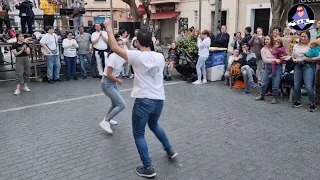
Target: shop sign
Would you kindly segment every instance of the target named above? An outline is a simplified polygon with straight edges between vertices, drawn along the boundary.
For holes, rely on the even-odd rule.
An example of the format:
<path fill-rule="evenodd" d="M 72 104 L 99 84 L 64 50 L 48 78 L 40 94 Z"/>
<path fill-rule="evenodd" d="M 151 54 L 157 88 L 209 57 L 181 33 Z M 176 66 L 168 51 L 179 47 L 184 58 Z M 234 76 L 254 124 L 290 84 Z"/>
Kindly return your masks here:
<path fill-rule="evenodd" d="M 155 8 L 156 10 L 156 12 L 175 12 L 175 3 L 167 3 L 165 4 L 156 4 Z"/>

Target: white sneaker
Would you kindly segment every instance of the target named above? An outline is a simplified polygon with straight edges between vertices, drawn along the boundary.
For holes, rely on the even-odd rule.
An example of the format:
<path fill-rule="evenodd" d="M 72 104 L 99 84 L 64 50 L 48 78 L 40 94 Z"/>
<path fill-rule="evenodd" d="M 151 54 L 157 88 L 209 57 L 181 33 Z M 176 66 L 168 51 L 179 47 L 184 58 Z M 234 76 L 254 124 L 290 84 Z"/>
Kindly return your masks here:
<path fill-rule="evenodd" d="M 130 79 L 134 78 L 134 77 L 133 73 L 130 77 Z"/>
<path fill-rule="evenodd" d="M 205 79 L 203 79 L 202 84 L 206 84 L 207 82 L 207 80 Z"/>
<path fill-rule="evenodd" d="M 111 125 L 117 125 L 119 123 L 116 121 L 111 119 L 109 122 Z"/>
<path fill-rule="evenodd" d="M 202 84 L 201 81 L 198 80 L 194 82 L 191 84 L 198 85 Z"/>
<path fill-rule="evenodd" d="M 99 124 L 101 128 L 102 128 L 107 132 L 110 134 L 114 133 L 113 132 L 111 128 L 110 123 L 104 120 Z"/>
<path fill-rule="evenodd" d="M 20 94 L 20 90 L 18 89 L 16 89 L 14 93 L 14 95 L 19 95 Z"/>
<path fill-rule="evenodd" d="M 31 92 L 30 88 L 28 87 L 24 87 L 23 90 L 27 92 Z"/>

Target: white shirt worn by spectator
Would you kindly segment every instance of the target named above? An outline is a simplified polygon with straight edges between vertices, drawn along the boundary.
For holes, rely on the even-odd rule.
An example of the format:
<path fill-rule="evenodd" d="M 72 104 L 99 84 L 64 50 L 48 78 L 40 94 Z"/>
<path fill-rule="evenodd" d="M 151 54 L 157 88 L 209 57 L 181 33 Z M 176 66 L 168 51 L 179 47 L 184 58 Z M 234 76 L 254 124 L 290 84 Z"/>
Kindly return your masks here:
<path fill-rule="evenodd" d="M 106 37 L 104 38 L 108 38 L 108 35 L 106 31 L 94 32 L 91 36 L 91 40 L 96 40 L 98 37 L 99 39 L 97 43 L 93 45 L 94 48 L 100 50 L 106 50 L 108 47 L 107 43 L 104 41 L 102 37 L 101 36 L 100 38 L 100 33 L 101 32 L 102 34 L 102 36 Z"/>
<path fill-rule="evenodd" d="M 40 43 L 41 43 L 45 44 L 47 47 L 48 48 L 52 51 L 57 50 L 57 53 L 55 54 L 51 54 L 53 53 L 48 54 L 46 53 L 48 52 L 44 51 L 45 55 L 58 55 L 59 53 L 59 48 L 58 44 L 59 36 L 54 33 L 52 34 L 47 33 L 41 38 Z"/>
<path fill-rule="evenodd" d="M 105 59 L 105 63 L 106 67 L 104 70 L 104 76 L 107 76 L 107 67 L 111 67 L 113 68 L 112 75 L 116 77 L 118 77 L 120 74 L 122 70 L 123 66 L 123 65 L 125 62 L 125 60 L 121 57 L 115 53 L 111 53 L 109 57 Z"/>
<path fill-rule="evenodd" d="M 165 64 L 164 56 L 160 53 L 152 51 L 143 52 L 134 50 L 127 50 L 128 61 L 132 66 L 135 73 L 133 85 L 133 89 L 131 95 L 132 97 L 137 98 L 145 98 L 157 100 L 165 100 L 165 96 L 163 84 L 163 71 Z"/>
<path fill-rule="evenodd" d="M 75 39 L 72 39 L 70 40 L 66 38 L 67 39 L 64 39 L 62 43 L 62 47 L 64 48 L 64 53 L 63 51 L 64 56 L 69 57 L 76 57 L 77 55 L 77 49 L 79 46 Z"/>
<path fill-rule="evenodd" d="M 211 39 L 208 37 L 204 39 L 203 40 L 199 38 L 198 37 L 198 41 L 197 44 L 199 49 L 198 51 L 198 55 L 202 57 L 209 57 L 209 52 L 211 43 Z"/>

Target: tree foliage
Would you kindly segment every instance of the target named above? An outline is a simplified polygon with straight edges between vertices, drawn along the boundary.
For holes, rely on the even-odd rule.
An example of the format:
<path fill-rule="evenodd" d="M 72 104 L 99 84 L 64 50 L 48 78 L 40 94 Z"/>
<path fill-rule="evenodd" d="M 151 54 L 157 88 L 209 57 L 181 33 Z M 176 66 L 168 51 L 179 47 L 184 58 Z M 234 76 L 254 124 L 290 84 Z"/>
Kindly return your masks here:
<path fill-rule="evenodd" d="M 295 0 L 270 0 L 271 5 L 272 17 L 272 21 L 270 29 L 271 32 L 273 28 L 273 27 L 277 27 L 284 28 L 286 25 L 287 15 L 290 8 L 293 4 L 293 1 Z"/>
<path fill-rule="evenodd" d="M 150 5 L 151 0 L 140 0 L 147 14 L 146 22 L 145 20 L 144 22 L 143 16 L 138 10 L 137 4 L 136 4 L 135 0 L 122 0 L 122 1 L 130 6 L 130 11 L 134 20 L 134 21 L 139 22 L 139 20 L 141 24 L 141 28 L 146 29 L 148 26 L 151 18 L 151 14 Z"/>

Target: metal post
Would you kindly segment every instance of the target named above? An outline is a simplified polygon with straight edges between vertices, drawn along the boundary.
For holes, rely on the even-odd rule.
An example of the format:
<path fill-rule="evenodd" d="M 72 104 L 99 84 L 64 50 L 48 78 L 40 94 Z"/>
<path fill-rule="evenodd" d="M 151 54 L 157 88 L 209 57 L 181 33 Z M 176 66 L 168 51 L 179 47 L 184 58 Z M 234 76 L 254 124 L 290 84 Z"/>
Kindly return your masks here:
<path fill-rule="evenodd" d="M 221 12 L 222 5 L 221 0 L 215 0 L 215 12 L 214 27 L 214 33 L 216 36 L 219 32 L 219 29 L 217 28 L 221 28 L 221 18 L 222 10 Z"/>
<path fill-rule="evenodd" d="M 112 31 L 114 31 L 114 25 L 113 22 L 114 24 L 113 17 L 113 4 L 112 0 L 108 0 L 110 1 L 110 17 L 112 24 Z"/>
<path fill-rule="evenodd" d="M 201 21 L 202 7 L 202 0 L 199 0 L 199 8 L 198 13 L 199 23 L 198 28 L 201 32 Z"/>

